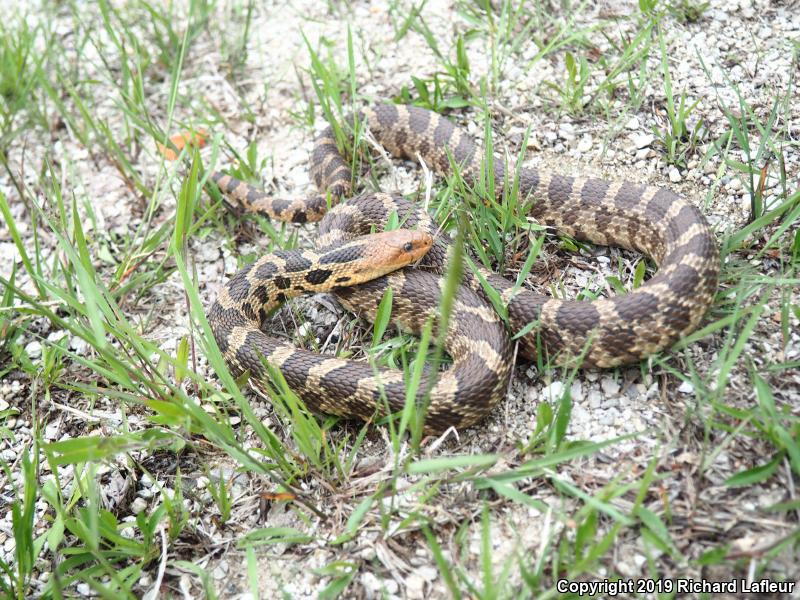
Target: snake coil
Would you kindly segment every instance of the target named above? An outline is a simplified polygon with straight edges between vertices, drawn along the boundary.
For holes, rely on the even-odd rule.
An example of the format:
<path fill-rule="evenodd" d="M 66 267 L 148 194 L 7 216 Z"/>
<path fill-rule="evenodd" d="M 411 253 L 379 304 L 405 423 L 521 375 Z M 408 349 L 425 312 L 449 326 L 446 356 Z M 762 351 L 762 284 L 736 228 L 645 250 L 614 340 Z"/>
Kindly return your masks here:
<path fill-rule="evenodd" d="M 387 221 L 392 213 L 399 215 L 405 227 L 435 236 L 436 228 L 426 213 L 399 195 L 381 193 L 361 195 L 326 212 L 328 196 L 335 204 L 351 195 L 350 167 L 338 150 L 330 126 L 317 137 L 311 159 L 311 173 L 320 195 L 294 201 L 274 198 L 230 176 L 214 172 L 211 177 L 226 196 L 249 210 L 280 220 L 302 223 L 321 220 L 318 252 L 274 253 L 243 269 L 230 280 L 208 314 L 211 327 L 228 364 L 237 373 L 249 370 L 256 381 L 267 379 L 263 360 L 281 370 L 291 388 L 314 410 L 364 419 L 403 408 L 406 390 L 401 372 L 387 369 L 375 370 L 367 363 L 323 356 L 292 347 L 265 335 L 260 329 L 265 308 L 281 298 L 287 285 L 294 294 L 331 288 L 346 307 L 372 318 L 387 287 L 393 290 L 393 320 L 417 334 L 438 306 L 448 246 L 437 239 L 416 268 L 408 267 L 351 288 L 322 275 L 335 264 L 346 272 L 353 255 L 341 250 L 354 238 Z M 582 366 L 607 368 L 634 362 L 666 348 L 695 329 L 712 302 L 718 284 L 719 258 L 714 236 L 701 212 L 686 200 L 666 189 L 627 182 L 565 176 L 528 167 L 516 173 L 519 198 L 532 199 L 530 215 L 542 224 L 583 241 L 635 250 L 649 256 L 659 267 L 656 275 L 628 294 L 588 301 L 562 300 L 520 288 L 497 274 L 482 270 L 482 277 L 498 292 L 508 310 L 508 324 L 515 333 L 534 323 L 533 330 L 520 338 L 519 354 L 532 359 L 540 347 L 558 364 L 583 356 Z M 467 269 L 456 300 L 444 345 L 454 362 L 431 387 L 425 429 L 433 433 L 451 426 L 465 427 L 483 418 L 504 395 L 511 370 L 511 346 L 502 321 L 487 305 L 479 278 Z M 467 182 L 479 179 L 484 152 L 465 132 L 434 112 L 410 106 L 381 105 L 365 109 L 359 114 L 376 140 L 393 156 L 424 161 L 442 175 L 451 174 L 451 159 Z M 506 175 L 505 161 L 494 157 L 495 190 L 499 199 L 515 174 Z M 418 389 L 429 389 L 427 380 Z"/>

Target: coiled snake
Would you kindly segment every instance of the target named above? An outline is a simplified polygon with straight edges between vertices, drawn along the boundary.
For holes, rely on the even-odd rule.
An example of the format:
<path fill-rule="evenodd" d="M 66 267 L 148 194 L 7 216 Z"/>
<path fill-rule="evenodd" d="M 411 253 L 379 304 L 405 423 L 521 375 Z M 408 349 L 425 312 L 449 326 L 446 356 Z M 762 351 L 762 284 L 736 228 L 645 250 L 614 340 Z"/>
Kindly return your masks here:
<path fill-rule="evenodd" d="M 311 174 L 321 195 L 296 201 L 274 198 L 230 176 L 214 172 L 211 177 L 223 193 L 246 208 L 286 222 L 322 221 L 316 250 L 271 253 L 241 270 L 228 282 L 208 313 L 215 338 L 230 368 L 237 374 L 248 370 L 256 381 L 268 379 L 264 361 L 281 370 L 289 385 L 312 410 L 365 419 L 403 408 L 407 389 L 401 371 L 374 368 L 367 363 L 324 356 L 292 347 L 263 333 L 260 328 L 265 312 L 289 295 L 331 288 L 345 306 L 372 319 L 387 287 L 393 288 L 392 319 L 417 334 L 438 306 L 448 245 L 438 238 L 414 269 L 410 267 L 359 285 L 343 287 L 363 279 L 359 273 L 372 250 L 370 237 L 349 241 L 383 225 L 394 211 L 405 228 L 414 229 L 424 237 L 394 239 L 393 260 L 408 264 L 424 250 L 437 230 L 427 213 L 397 194 L 365 194 L 337 206 L 326 214 L 328 195 L 334 204 L 351 194 L 350 167 L 337 149 L 331 126 L 317 137 L 311 159 Z M 634 362 L 668 347 L 695 328 L 714 299 L 720 262 L 714 237 L 699 209 L 669 190 L 626 182 L 565 176 L 534 169 L 521 169 L 518 174 L 519 198 L 533 198 L 530 215 L 540 223 L 584 241 L 636 250 L 652 258 L 659 267 L 656 275 L 628 294 L 588 301 L 561 300 L 520 288 L 495 273 L 481 272 L 508 308 L 508 325 L 514 333 L 536 324 L 520 341 L 519 354 L 532 359 L 541 347 L 554 362 L 564 363 L 582 355 L 582 366 L 611 367 Z M 444 346 L 454 363 L 431 386 L 425 431 L 438 432 L 452 425 L 463 427 L 478 421 L 504 396 L 511 368 L 511 346 L 503 322 L 486 303 L 479 278 L 468 268 L 457 294 Z M 479 179 L 484 152 L 467 134 L 439 114 L 419 108 L 392 104 L 363 109 L 359 116 L 376 140 L 395 157 L 421 159 L 441 174 L 450 174 L 453 163 L 467 182 Z M 505 161 L 494 158 L 495 190 L 499 198 L 515 174 L 506 175 Z M 411 252 L 396 252 L 404 244 Z M 418 389 L 430 389 L 427 380 Z"/>

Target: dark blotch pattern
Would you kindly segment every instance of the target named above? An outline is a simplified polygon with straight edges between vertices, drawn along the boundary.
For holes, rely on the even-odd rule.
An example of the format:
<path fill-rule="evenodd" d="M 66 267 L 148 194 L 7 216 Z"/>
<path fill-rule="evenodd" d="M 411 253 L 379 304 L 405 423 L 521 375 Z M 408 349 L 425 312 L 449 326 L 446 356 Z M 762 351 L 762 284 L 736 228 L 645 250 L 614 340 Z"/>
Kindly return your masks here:
<path fill-rule="evenodd" d="M 339 264 L 352 262 L 364 257 L 364 247 L 359 245 L 349 245 L 342 248 L 329 251 L 320 258 L 319 263 L 322 264 L 331 264 L 335 263 Z"/>
<path fill-rule="evenodd" d="M 398 116 L 397 107 L 393 105 L 378 105 L 374 110 L 381 128 L 388 129 L 398 122 Z"/>
<path fill-rule="evenodd" d="M 462 135 L 458 145 L 453 151 L 453 156 L 456 162 L 460 165 L 467 165 L 471 164 L 475 151 L 476 146 L 468 136 Z"/>
<path fill-rule="evenodd" d="M 273 346 L 270 344 L 265 344 L 265 337 L 258 329 L 247 333 L 245 341 L 240 347 L 236 348 L 236 358 L 238 362 L 242 366 L 244 370 L 249 370 L 251 374 L 256 375 L 263 372 L 263 360 L 270 353 Z"/>
<path fill-rule="evenodd" d="M 421 134 L 427 130 L 431 117 L 431 112 L 424 110 L 422 110 L 412 107 L 407 108 L 409 115 L 409 127 L 414 133 Z"/>
<path fill-rule="evenodd" d="M 250 292 L 250 285 L 244 272 L 240 271 L 228 282 L 227 286 L 229 295 L 232 300 L 237 303 L 245 300 Z"/>
<path fill-rule="evenodd" d="M 307 273 L 305 279 L 310 283 L 316 285 L 322 284 L 329 278 L 333 271 L 326 269 L 313 269 Z"/>
<path fill-rule="evenodd" d="M 312 262 L 298 253 L 294 253 L 286 259 L 285 266 L 285 270 L 290 273 L 303 271 L 308 269 L 312 266 Z"/>
<path fill-rule="evenodd" d="M 306 385 L 308 368 L 313 364 L 312 358 L 305 352 L 296 352 L 290 355 L 284 363 L 281 370 L 287 380 L 287 383 L 294 389 L 301 389 Z"/>
<path fill-rule="evenodd" d="M 596 307 L 591 302 L 566 302 L 561 306 L 556 315 L 556 323 L 559 328 L 566 331 L 578 333 L 586 335 L 598 326 L 600 317 Z"/>
<path fill-rule="evenodd" d="M 601 234 L 609 230 L 610 226 L 614 219 L 615 213 L 607 206 L 597 206 L 594 212 L 594 219 L 597 225 L 597 228 Z M 592 241 L 593 236 L 577 236 L 582 239 L 588 239 Z"/>
<path fill-rule="evenodd" d="M 670 234 L 674 235 L 674 237 L 678 237 L 689 229 L 693 225 L 698 222 L 698 218 L 702 218 L 697 209 L 693 205 L 686 204 L 681 209 L 676 216 L 671 219 L 668 226 L 670 230 Z"/>
<path fill-rule="evenodd" d="M 639 356 L 633 351 L 641 340 L 643 336 L 636 331 L 633 327 L 627 326 L 623 323 L 620 323 L 609 332 L 603 332 L 607 340 L 606 344 L 617 355 L 624 357 L 625 362 L 635 362 Z M 647 341 L 651 341 L 653 329 L 647 335 Z"/>
<path fill-rule="evenodd" d="M 659 298 L 647 292 L 640 291 L 634 296 L 619 296 L 613 299 L 614 306 L 617 312 L 624 321 L 631 323 L 642 322 L 653 323 L 658 314 Z"/>
<path fill-rule="evenodd" d="M 670 288 L 677 292 L 685 290 L 690 290 L 697 291 L 700 286 L 700 278 L 699 274 L 692 266 L 683 264 L 677 266 L 671 275 L 669 282 Z"/>
<path fill-rule="evenodd" d="M 216 340 L 221 352 L 226 353 L 230 347 L 228 337 L 233 327 L 246 325 L 243 315 L 238 309 L 230 308 L 225 309 L 219 303 L 215 302 L 208 314 L 210 323 Z"/>
<path fill-rule="evenodd" d="M 290 205 L 291 205 L 291 201 L 287 199 L 273 198 L 272 200 L 271 198 L 273 210 L 278 214 L 280 214 L 287 210 Z"/>
<path fill-rule="evenodd" d="M 325 169 L 325 177 L 329 180 L 336 170 L 343 166 L 346 170 L 347 166 L 341 158 L 336 157 L 330 160 Z"/>
<path fill-rule="evenodd" d="M 519 189 L 521 197 L 527 197 L 535 191 L 539 184 L 540 179 L 538 171 L 527 170 L 523 170 L 520 175 L 519 184 Z"/>
<path fill-rule="evenodd" d="M 474 391 L 476 387 L 489 391 L 498 385 L 498 374 L 489 368 L 486 363 L 480 360 L 471 360 L 469 364 L 469 368 L 458 372 L 456 378 L 459 384 L 455 397 L 455 403 L 459 406 L 467 406 L 481 400 L 475 398 Z"/>
<path fill-rule="evenodd" d="M 646 190 L 646 186 L 638 185 L 628 182 L 624 182 L 614 197 L 614 203 L 618 208 L 628 212 L 633 212 L 640 204 L 642 196 Z"/>
<path fill-rule="evenodd" d="M 250 187 L 247 192 L 246 196 L 247 202 L 253 202 L 259 199 L 265 195 L 263 191 Z"/>
<path fill-rule="evenodd" d="M 560 176 L 553 176 L 548 189 L 548 200 L 552 209 L 557 209 L 567 203 L 574 186 L 574 179 Z"/>
<path fill-rule="evenodd" d="M 325 195 L 321 194 L 310 198 L 306 201 L 307 211 L 319 214 L 324 213 L 327 209 L 327 200 Z M 333 190 L 331 190 L 331 194 L 334 198 L 338 194 Z"/>
<path fill-rule="evenodd" d="M 321 135 L 315 142 L 314 148 L 312 152 L 312 158 L 324 159 L 325 156 L 339 154 L 338 148 L 335 142 L 327 135 Z"/>
<path fill-rule="evenodd" d="M 335 391 L 336 396 L 343 398 L 353 397 L 356 393 L 359 381 L 365 375 L 363 367 L 357 363 L 347 363 L 346 365 L 328 373 L 321 379 L 320 383 L 321 387 Z"/>
<path fill-rule="evenodd" d="M 610 182 L 593 178 L 591 178 L 586 180 L 586 181 L 581 189 L 580 196 L 583 203 L 591 205 L 597 204 L 606 194 L 610 186 Z"/>
<path fill-rule="evenodd" d="M 246 316 L 248 320 L 252 322 L 258 320 L 257 312 L 254 309 L 250 302 L 246 302 L 241 305 L 242 313 Z"/>
<path fill-rule="evenodd" d="M 253 290 L 253 294 L 258 300 L 262 306 L 269 302 L 269 297 L 268 290 L 267 286 L 263 285 L 258 285 Z"/>
<path fill-rule="evenodd" d="M 257 268 L 255 275 L 257 279 L 264 281 L 269 281 L 276 272 L 277 270 L 276 266 L 270 262 L 265 262 Z"/>
<path fill-rule="evenodd" d="M 430 149 L 430 143 L 424 139 L 419 141 L 418 146 L 420 155 L 424 157 L 428 156 Z"/>
<path fill-rule="evenodd" d="M 408 138 L 407 132 L 404 130 L 398 130 L 395 135 L 395 142 L 398 148 L 403 151 L 406 156 L 408 156 L 406 145 Z"/>
<path fill-rule="evenodd" d="M 664 189 L 660 189 L 648 203 L 645 212 L 649 215 L 651 222 L 658 222 L 663 219 L 673 202 L 676 201 L 679 197 L 671 191 Z"/>
<path fill-rule="evenodd" d="M 675 248 L 665 259 L 664 264 L 680 263 L 686 258 L 691 255 L 702 256 L 708 251 L 708 236 L 704 233 L 698 233 L 685 243 Z"/>
<path fill-rule="evenodd" d="M 274 280 L 274 285 L 279 289 L 283 290 L 287 289 L 291 286 L 291 282 L 290 278 L 283 276 L 277 276 Z"/>
<path fill-rule="evenodd" d="M 434 146 L 440 148 L 447 147 L 450 139 L 453 134 L 454 127 L 450 121 L 444 118 L 439 118 L 438 123 L 434 131 L 433 138 Z"/>

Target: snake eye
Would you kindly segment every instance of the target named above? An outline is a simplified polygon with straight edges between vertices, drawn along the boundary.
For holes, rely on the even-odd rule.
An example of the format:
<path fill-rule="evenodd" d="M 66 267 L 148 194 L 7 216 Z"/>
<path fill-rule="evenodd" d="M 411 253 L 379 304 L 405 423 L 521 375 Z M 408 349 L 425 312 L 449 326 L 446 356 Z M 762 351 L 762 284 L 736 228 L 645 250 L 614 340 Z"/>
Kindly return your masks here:
<path fill-rule="evenodd" d="M 403 247 L 403 250 L 406 252 L 411 252 L 413 249 L 413 244 L 410 242 L 406 242 Z"/>

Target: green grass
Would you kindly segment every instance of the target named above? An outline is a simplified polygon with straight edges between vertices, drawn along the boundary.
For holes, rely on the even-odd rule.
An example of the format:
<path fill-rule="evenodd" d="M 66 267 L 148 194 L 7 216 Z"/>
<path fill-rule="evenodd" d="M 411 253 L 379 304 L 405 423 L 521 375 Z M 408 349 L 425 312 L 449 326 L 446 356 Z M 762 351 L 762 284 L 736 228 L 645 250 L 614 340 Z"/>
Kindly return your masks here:
<path fill-rule="evenodd" d="M 284 33 L 299 45 L 297 80 L 252 82 L 253 63 L 270 59 L 252 39 L 267 9 L 243 0 L 223 9 L 205 0 L 163 5 L 135 0 L 124 5 L 63 3 L 36 21 L 10 17 L 0 27 L 0 241 L 18 257 L 0 277 L 0 383 L 9 406 L 0 410 L 0 440 L 15 452 L 0 459 L 13 551 L 0 557 L 0 596 L 62 598 L 92 590 L 101 597 L 138 598 L 157 585 L 177 595 L 179 574 L 187 574 L 200 595 L 225 598 L 230 583 L 267 598 L 266 579 L 285 597 L 315 552 L 314 583 L 321 598 L 347 597 L 361 591 L 367 573 L 389 594 L 393 565 L 407 564 L 407 577 L 422 563 L 437 569 L 436 589 L 455 598 L 555 598 L 557 580 L 630 577 L 624 556 L 641 555 L 634 577 L 695 577 L 710 568 L 726 577 L 790 577 L 783 567 L 800 545 L 796 497 L 771 492 L 794 489 L 800 476 L 800 420 L 792 398 L 800 357 L 789 356 L 800 317 L 800 193 L 791 167 L 800 149 L 790 129 L 798 99 L 793 74 L 783 91 L 756 97 L 729 79 L 717 96 L 698 104 L 693 89 L 674 83 L 675 28 L 703 27 L 704 3 L 643 0 L 634 14 L 587 17 L 588 4 L 456 2 L 454 30 L 443 33 L 427 2 L 390 2 L 388 14 L 374 17 L 395 39 L 378 45 L 358 10 L 328 9 L 351 24 L 340 33 L 312 34 L 330 16 L 323 13 Z M 511 150 L 503 194 L 498 199 L 492 161 L 473 185 L 457 174 L 418 192 L 469 264 L 499 270 L 523 287 L 542 261 L 560 271 L 586 256 L 587 246 L 551 237 L 527 218 L 530 200 L 519 195 L 517 178 L 540 122 L 602 122 L 603 150 L 618 149 L 624 124 L 635 114 L 665 116 L 655 132 L 662 164 L 713 166 L 702 208 L 711 211 L 733 177 L 741 179 L 750 219 L 716 225 L 724 264 L 716 303 L 700 330 L 636 368 L 601 374 L 626 384 L 658 385 L 658 397 L 647 397 L 664 415 L 665 429 L 595 441 L 570 434 L 583 399 L 573 398 L 573 383 L 591 384 L 585 372 L 536 361 L 537 378 L 564 383 L 560 397 L 532 408 L 522 427 L 503 429 L 503 406 L 489 425 L 439 443 L 421 436 L 426 407 L 421 375 L 448 362 L 432 321 L 419 340 L 397 331 L 388 319 L 394 299 L 386 295 L 373 327 L 347 316 L 342 323 L 343 354 L 405 371 L 408 397 L 403 413 L 375 424 L 357 424 L 308 412 L 276 371 L 265 396 L 254 395 L 228 372 L 205 319 L 209 283 L 197 253 L 208 246 L 233 253 L 239 266 L 270 250 L 308 244 L 313 231 L 227 213 L 218 195 L 202 191 L 207 172 L 235 160 L 234 174 L 257 185 L 273 157 L 255 142 L 239 148 L 226 138 L 240 123 L 257 124 L 283 84 L 296 100 L 283 118 L 301 141 L 325 120 L 333 123 L 359 189 L 375 187 L 387 165 L 372 159 L 361 126 L 346 117 L 369 99 L 362 91 L 407 44 L 424 53 L 432 68 L 400 65 L 403 81 L 380 95 L 454 114 L 480 128 L 488 156 L 503 148 L 504 119 L 531 99 L 505 97 L 503 83 L 515 67 L 525 73 L 549 65 L 555 74 L 535 88 L 544 106 Z M 595 298 L 594 283 L 620 293 L 647 278 L 647 261 L 612 252 L 609 266 L 577 294 Z M 105 167 L 114 171 L 132 221 L 116 228 L 105 227 L 91 183 Z M 177 131 L 200 126 L 213 131 L 208 148 L 165 163 L 154 149 Z M 218 105 L 203 88 L 209 62 L 233 86 L 236 110 Z M 742 520 L 713 511 L 769 491 L 770 504 L 756 504 Z M 438 313 L 446 323 L 461 272 L 455 256 Z M 220 556 L 229 561 L 230 582 L 211 576 Z M 527 379 L 517 368 L 511 395 L 525 398 Z M 736 542 L 750 530 L 765 543 L 742 549 Z M 163 332 L 177 306 L 185 317 L 178 328 Z M 796 69 L 799 47 L 781 40 Z M 702 55 L 697 61 L 710 82 L 712 64 Z M 752 523 L 777 523 L 771 537 Z M 565 282 L 552 282 L 554 295 L 568 294 Z M 703 520 L 706 534 L 692 526 L 692 514 Z M 129 495 L 114 496 L 117 483 L 128 485 Z M 689 394 L 675 392 L 682 381 L 692 385 Z"/>

